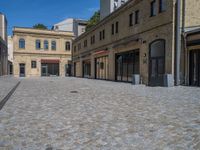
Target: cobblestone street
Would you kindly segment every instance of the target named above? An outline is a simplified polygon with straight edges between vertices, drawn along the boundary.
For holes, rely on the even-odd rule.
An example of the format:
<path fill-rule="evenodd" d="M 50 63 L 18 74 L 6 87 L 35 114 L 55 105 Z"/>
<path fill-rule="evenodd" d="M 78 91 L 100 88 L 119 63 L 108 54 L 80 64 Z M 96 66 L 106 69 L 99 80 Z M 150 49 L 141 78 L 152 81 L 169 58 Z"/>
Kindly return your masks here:
<path fill-rule="evenodd" d="M 15 92 L 8 101 L 0 112 L 0 150 L 66 150 L 70 149 L 113 150 L 117 149 L 122 150 L 200 150 L 200 88 L 188 87 L 181 87 L 165 88 L 157 87 L 135 86 L 125 83 L 120 83 L 85 79 L 71 78 L 56 78 L 42 78 L 22 79 L 21 83 Z"/>

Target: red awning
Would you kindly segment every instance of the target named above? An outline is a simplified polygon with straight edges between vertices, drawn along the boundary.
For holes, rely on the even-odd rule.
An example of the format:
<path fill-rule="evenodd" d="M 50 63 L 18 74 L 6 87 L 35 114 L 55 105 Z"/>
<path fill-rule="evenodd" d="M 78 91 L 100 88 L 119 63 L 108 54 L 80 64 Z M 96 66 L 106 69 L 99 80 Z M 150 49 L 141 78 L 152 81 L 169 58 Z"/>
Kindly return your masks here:
<path fill-rule="evenodd" d="M 108 52 L 108 50 L 103 50 L 95 52 L 95 55 L 100 54 L 107 54 Z"/>
<path fill-rule="evenodd" d="M 41 63 L 59 63 L 60 61 L 61 60 L 51 59 L 41 59 Z"/>

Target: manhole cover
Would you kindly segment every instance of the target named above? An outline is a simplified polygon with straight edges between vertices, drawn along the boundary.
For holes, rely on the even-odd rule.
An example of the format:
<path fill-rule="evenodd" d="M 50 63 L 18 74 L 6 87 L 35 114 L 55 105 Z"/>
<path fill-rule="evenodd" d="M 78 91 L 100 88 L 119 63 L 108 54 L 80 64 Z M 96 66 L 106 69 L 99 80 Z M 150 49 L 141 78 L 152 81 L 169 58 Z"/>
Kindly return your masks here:
<path fill-rule="evenodd" d="M 78 91 L 70 91 L 70 93 L 78 93 Z"/>

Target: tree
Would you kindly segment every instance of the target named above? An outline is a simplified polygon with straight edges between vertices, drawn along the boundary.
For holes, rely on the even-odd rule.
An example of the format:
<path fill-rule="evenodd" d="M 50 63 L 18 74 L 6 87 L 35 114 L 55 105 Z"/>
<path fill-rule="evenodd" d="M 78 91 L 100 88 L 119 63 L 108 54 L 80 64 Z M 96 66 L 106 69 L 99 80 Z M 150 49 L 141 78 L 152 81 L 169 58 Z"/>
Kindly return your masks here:
<path fill-rule="evenodd" d="M 43 24 L 38 23 L 40 24 L 36 24 L 32 27 L 35 29 L 48 29 L 46 28 L 48 27 Z"/>
<path fill-rule="evenodd" d="M 86 27 L 87 32 L 91 27 L 95 26 L 100 20 L 100 11 L 96 11 L 93 15 L 88 22 L 87 26 Z"/>

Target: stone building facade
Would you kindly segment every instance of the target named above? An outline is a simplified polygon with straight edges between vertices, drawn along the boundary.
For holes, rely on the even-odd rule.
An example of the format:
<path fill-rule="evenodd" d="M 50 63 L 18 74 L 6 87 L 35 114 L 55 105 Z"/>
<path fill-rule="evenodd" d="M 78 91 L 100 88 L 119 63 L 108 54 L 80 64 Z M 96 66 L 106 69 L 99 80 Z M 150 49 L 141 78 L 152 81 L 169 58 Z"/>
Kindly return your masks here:
<path fill-rule="evenodd" d="M 70 75 L 70 71 L 71 51 L 72 40 L 74 37 L 72 32 L 57 31 L 51 30 L 44 30 L 28 28 L 23 28 L 15 27 L 13 30 L 13 47 L 14 51 L 13 66 L 14 72 L 13 72 L 15 77 L 27 77 L 50 76 L 61 76 Z"/>
<path fill-rule="evenodd" d="M 87 77 L 91 78 L 127 82 L 132 82 L 134 75 L 140 77 L 140 82 L 147 85 L 156 86 L 170 86 L 181 83 L 185 83 L 185 74 L 183 65 L 184 61 L 183 59 L 184 53 L 182 36 L 185 28 L 200 25 L 199 15 L 198 11 L 200 7 L 200 0 L 192 0 L 188 1 L 180 0 L 130 0 L 121 7 L 105 18 L 89 31 L 74 40 L 73 45 L 73 75 L 79 77 Z"/>

